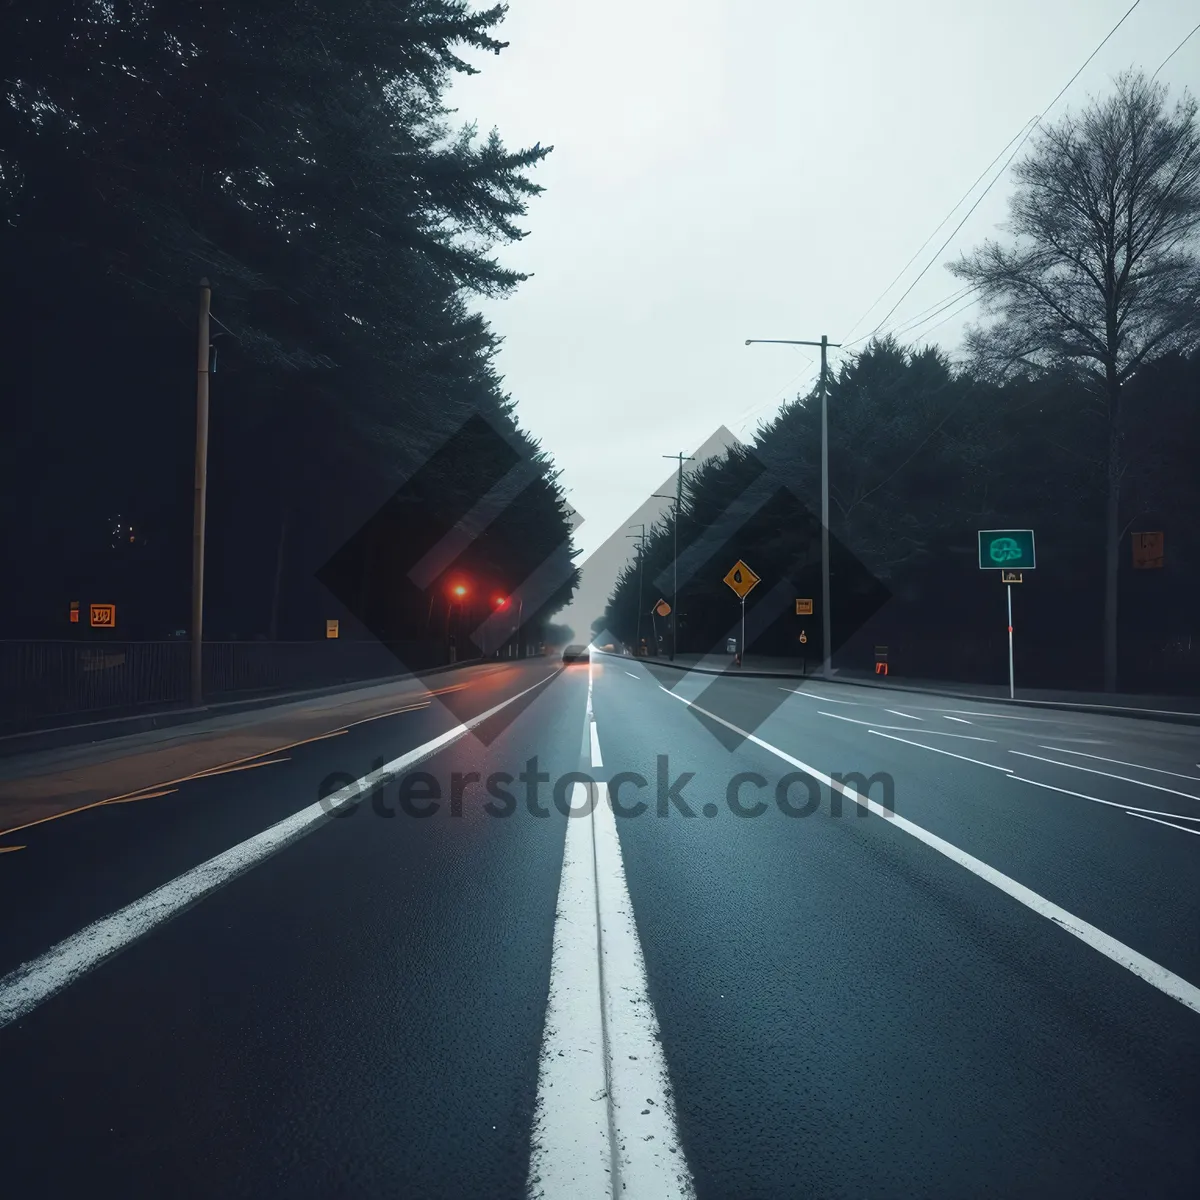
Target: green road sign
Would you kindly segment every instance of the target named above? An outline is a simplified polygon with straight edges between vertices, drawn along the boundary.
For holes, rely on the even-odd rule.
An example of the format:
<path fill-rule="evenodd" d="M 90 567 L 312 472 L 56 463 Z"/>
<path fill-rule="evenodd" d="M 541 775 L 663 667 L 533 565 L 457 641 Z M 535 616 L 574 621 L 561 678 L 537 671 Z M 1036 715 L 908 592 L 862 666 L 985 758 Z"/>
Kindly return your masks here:
<path fill-rule="evenodd" d="M 1032 569 L 1036 567 L 1033 529 L 1018 530 L 978 530 L 979 569 L 1019 570 Z"/>

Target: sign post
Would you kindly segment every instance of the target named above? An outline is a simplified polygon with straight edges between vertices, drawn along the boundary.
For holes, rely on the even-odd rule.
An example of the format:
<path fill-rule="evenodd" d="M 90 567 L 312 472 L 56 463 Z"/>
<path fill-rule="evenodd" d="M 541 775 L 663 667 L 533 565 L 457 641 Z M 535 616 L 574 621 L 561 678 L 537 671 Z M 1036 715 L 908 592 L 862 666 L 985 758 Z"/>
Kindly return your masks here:
<path fill-rule="evenodd" d="M 1014 634 L 1012 611 L 1012 585 L 1023 582 L 1023 571 L 1036 569 L 1034 531 L 1030 529 L 1017 530 L 978 530 L 979 569 L 1000 569 L 1002 582 L 1006 585 L 1010 699 L 1015 699 Z"/>
<path fill-rule="evenodd" d="M 739 597 L 741 604 L 741 636 L 737 661 L 740 666 L 745 650 L 745 596 L 762 580 L 749 566 L 739 559 L 722 580 Z"/>

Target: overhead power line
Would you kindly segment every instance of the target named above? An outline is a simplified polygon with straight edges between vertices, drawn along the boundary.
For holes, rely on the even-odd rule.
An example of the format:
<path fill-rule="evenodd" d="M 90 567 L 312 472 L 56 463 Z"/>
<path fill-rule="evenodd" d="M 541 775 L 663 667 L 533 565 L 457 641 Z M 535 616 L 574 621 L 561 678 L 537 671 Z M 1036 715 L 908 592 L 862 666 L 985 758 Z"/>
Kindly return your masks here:
<path fill-rule="evenodd" d="M 906 333 L 936 316 L 969 294 L 978 290 L 978 285 L 968 284 L 910 317 L 902 323 L 884 332 L 889 335 L 900 335 Z M 852 346 L 867 340 L 872 335 L 867 334 L 846 344 Z"/>
<path fill-rule="evenodd" d="M 1154 73 L 1152 80 L 1157 77 L 1158 73 L 1191 38 L 1200 28 L 1199 22 L 1183 39 L 1159 66 Z"/>
<path fill-rule="evenodd" d="M 932 258 L 920 272 L 868 337 L 873 337 L 892 315 L 903 301 L 941 255 L 998 180 L 1004 175 L 1012 161 L 1034 131 L 1093 59 L 1140 4 L 1142 0 L 1135 0 L 1131 6 L 1109 31 L 1078 69 L 1033 122 L 1027 125 L 1016 147 L 1006 161 Z"/>
<path fill-rule="evenodd" d="M 875 308 L 892 289 L 929 243 L 967 199 L 982 180 L 1013 143 L 1037 117 L 1031 117 L 984 169 L 963 195 L 947 213 L 877 298 L 853 324 L 846 336 L 842 338 L 843 345 L 850 344 L 849 337 L 858 326 Z M 854 341 L 866 340 L 862 338 Z"/>

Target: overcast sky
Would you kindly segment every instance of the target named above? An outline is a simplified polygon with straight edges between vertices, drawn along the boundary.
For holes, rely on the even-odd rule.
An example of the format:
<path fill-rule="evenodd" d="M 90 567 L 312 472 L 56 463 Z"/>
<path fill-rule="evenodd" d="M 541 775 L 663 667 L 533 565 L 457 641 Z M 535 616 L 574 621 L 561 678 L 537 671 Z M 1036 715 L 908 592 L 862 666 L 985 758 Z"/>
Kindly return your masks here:
<path fill-rule="evenodd" d="M 508 146 L 553 145 L 555 150 L 534 176 L 547 191 L 530 205 L 527 239 L 501 252 L 505 262 L 534 275 L 512 298 L 482 308 L 505 341 L 499 362 L 522 421 L 562 467 L 569 500 L 584 520 L 575 537 L 586 558 L 639 510 L 670 468 L 661 456 L 700 447 L 722 424 L 742 437 L 815 378 L 815 352 L 793 347 L 744 346 L 747 337 L 848 340 L 871 331 L 925 263 L 936 260 L 887 324 L 897 328 L 961 289 L 941 264 L 995 232 L 1006 213 L 1007 181 L 999 181 L 942 254 L 934 254 L 985 184 L 956 213 L 877 308 L 862 316 L 987 165 L 1047 105 L 1130 6 L 1133 0 L 837 0 L 605 0 L 510 0 L 500 56 L 476 56 L 482 74 L 459 81 L 449 96 L 460 120 L 498 128 Z M 1143 0 L 1047 116 L 1051 119 L 1109 89 L 1111 78 L 1132 64 L 1154 71 L 1200 19 L 1196 0 Z M 594 571 L 564 619 L 584 636 L 612 581 L 610 567 Z M 1175 94 L 1200 79 L 1199 32 L 1159 73 Z M 954 305 L 912 333 L 954 350 L 971 312 Z"/>

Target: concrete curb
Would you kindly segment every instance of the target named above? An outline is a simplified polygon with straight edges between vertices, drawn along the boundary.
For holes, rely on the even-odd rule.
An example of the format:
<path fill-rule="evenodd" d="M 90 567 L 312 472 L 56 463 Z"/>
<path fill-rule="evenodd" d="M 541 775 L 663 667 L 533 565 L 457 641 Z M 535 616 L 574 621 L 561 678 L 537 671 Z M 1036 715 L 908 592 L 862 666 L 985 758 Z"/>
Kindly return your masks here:
<path fill-rule="evenodd" d="M 61 748 L 88 745 L 121 737 L 198 722 L 207 718 L 275 707 L 307 699 L 390 684 L 473 666 L 492 660 L 473 659 L 416 672 L 411 672 L 308 689 L 222 702 L 196 708 L 177 708 L 16 733 L 0 736 L 0 758 Z"/>
<path fill-rule="evenodd" d="M 954 699 L 1026 707 L 1046 707 L 1059 710 L 1129 717 L 1175 724 L 1200 725 L 1200 712 L 1177 711 L 1091 703 L 1079 701 L 1040 700 L 991 696 L 932 688 L 921 688 L 896 683 L 877 684 L 835 676 L 832 680 L 825 680 L 819 675 L 735 669 L 725 670 L 677 664 L 664 660 L 634 659 L 644 663 L 654 662 L 658 665 L 681 671 L 715 676 L 810 681 L 860 687 L 867 690 L 889 690 Z"/>

